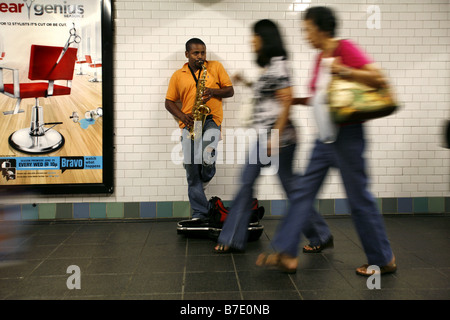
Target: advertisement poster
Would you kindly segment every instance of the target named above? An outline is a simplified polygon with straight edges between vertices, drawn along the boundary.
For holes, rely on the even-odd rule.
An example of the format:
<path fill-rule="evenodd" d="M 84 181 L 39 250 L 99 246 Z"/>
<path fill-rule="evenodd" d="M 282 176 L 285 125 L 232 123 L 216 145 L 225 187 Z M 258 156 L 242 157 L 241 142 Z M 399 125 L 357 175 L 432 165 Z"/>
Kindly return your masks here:
<path fill-rule="evenodd" d="M 99 186 L 98 192 L 112 192 L 111 181 L 105 182 L 105 175 L 110 180 L 112 163 L 110 130 L 104 129 L 111 126 L 112 105 L 104 101 L 112 101 L 110 86 L 104 87 L 113 80 L 110 72 L 105 74 L 105 56 L 104 0 L 1 0 L 0 5 L 0 166 L 1 170 L 0 187 L 15 186 L 52 189 L 58 193 L 71 192 L 95 192 L 95 186 Z"/>

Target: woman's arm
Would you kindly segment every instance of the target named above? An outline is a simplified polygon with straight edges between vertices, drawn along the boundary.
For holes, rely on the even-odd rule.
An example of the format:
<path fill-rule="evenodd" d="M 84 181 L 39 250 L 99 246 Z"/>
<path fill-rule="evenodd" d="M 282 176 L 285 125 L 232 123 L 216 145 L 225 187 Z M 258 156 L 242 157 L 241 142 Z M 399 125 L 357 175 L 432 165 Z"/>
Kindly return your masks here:
<path fill-rule="evenodd" d="M 294 105 L 301 105 L 310 106 L 309 103 L 309 101 L 310 97 L 303 97 L 301 98 L 292 98 L 291 104 Z"/>
<path fill-rule="evenodd" d="M 236 73 L 232 76 L 233 82 L 237 83 L 241 83 L 247 87 L 252 87 L 253 83 L 244 78 L 240 72 L 239 72 L 237 73 Z"/>
<path fill-rule="evenodd" d="M 289 119 L 290 109 L 292 102 L 292 87 L 288 87 L 286 88 L 280 89 L 275 92 L 276 96 L 282 106 L 282 111 L 279 116 L 273 128 L 279 130 L 279 136 L 281 136 L 284 129 Z"/>
<path fill-rule="evenodd" d="M 337 57 L 334 61 L 331 69 L 333 73 L 337 74 L 345 79 L 356 81 L 367 85 L 376 88 L 380 88 L 386 85 L 386 80 L 380 69 L 374 64 L 367 64 L 362 67 L 358 69 L 349 67 L 342 64 L 341 58 Z"/>
<path fill-rule="evenodd" d="M 286 88 L 280 89 L 275 92 L 277 98 L 282 106 L 282 110 L 276 121 L 274 126 L 271 130 L 278 130 L 278 137 L 281 137 L 286 126 L 289 120 L 290 109 L 292 100 L 292 87 L 288 87 Z M 267 152 L 268 156 L 272 156 L 272 148 L 277 150 L 280 142 L 270 139 L 268 141 Z"/>

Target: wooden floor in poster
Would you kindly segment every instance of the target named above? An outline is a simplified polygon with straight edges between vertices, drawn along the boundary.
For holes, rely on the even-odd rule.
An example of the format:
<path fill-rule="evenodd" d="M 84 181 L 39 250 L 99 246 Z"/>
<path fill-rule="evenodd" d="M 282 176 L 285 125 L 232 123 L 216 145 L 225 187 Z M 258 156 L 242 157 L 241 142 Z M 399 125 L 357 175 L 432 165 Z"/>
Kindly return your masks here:
<path fill-rule="evenodd" d="M 73 112 L 77 112 L 81 120 L 85 118 L 86 111 L 94 110 L 102 106 L 102 82 L 89 82 L 93 77 L 93 70 L 90 74 L 78 75 L 76 70 L 73 80 L 71 94 L 66 96 L 59 96 L 44 98 L 39 98 L 39 105 L 43 107 L 44 113 L 44 119 L 45 123 L 56 122 L 64 122 L 53 128 L 64 136 L 65 140 L 63 147 L 54 152 L 44 154 L 34 155 L 17 151 L 10 146 L 8 140 L 9 136 L 17 130 L 30 127 L 31 111 L 36 99 L 31 98 L 22 100 L 20 107 L 25 112 L 16 114 L 4 115 L 4 111 L 13 110 L 17 100 L 0 93 L 0 157 L 44 157 L 87 156 L 102 156 L 102 136 L 103 118 L 99 117 L 93 124 L 83 128 L 80 123 L 76 123 L 70 118 Z M 17 171 L 17 179 L 8 181 L 0 176 L 0 185 L 52 184 L 81 183 L 102 183 L 102 169 L 91 169 L 89 170 L 66 170 L 62 174 L 61 170 L 29 170 Z M 4 80 L 8 84 L 8 77 L 5 71 Z M 27 77 L 26 72 L 24 77 L 21 73 L 21 78 Z M 25 78 L 20 81 L 30 81 Z"/>

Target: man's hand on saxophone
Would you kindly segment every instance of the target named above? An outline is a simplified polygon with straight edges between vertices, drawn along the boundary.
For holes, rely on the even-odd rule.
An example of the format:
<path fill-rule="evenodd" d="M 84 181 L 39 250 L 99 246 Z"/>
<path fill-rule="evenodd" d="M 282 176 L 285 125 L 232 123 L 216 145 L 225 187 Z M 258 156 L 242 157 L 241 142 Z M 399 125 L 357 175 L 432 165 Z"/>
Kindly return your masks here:
<path fill-rule="evenodd" d="M 194 121 L 193 120 L 193 115 L 190 113 L 186 113 L 182 112 L 175 102 L 167 99 L 165 101 L 165 106 L 166 110 L 170 112 L 174 117 L 183 123 L 189 128 L 189 127 L 193 126 Z"/>
<path fill-rule="evenodd" d="M 217 98 L 219 99 L 231 97 L 234 95 L 234 90 L 232 86 L 225 86 L 227 87 L 217 88 L 215 89 L 206 87 L 204 91 L 203 98 L 203 103 L 205 103 L 211 99 L 212 98 Z"/>
<path fill-rule="evenodd" d="M 189 114 L 183 113 L 183 115 L 180 119 L 188 128 L 192 127 L 194 123 L 193 115 L 190 112 Z"/>
<path fill-rule="evenodd" d="M 209 88 L 206 87 L 203 94 L 203 103 L 205 103 L 209 101 L 213 96 L 214 98 L 214 91 L 216 90 Z"/>

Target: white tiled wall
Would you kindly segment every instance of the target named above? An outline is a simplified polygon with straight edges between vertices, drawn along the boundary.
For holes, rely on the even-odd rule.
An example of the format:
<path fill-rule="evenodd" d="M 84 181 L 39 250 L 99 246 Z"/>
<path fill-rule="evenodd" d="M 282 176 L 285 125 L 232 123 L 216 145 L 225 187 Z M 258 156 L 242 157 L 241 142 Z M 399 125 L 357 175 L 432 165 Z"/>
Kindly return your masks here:
<path fill-rule="evenodd" d="M 282 28 L 290 55 L 296 96 L 307 94 L 306 89 L 315 52 L 304 42 L 300 29 L 300 10 L 309 5 L 326 4 L 336 9 L 341 19 L 340 38 L 350 38 L 360 44 L 387 73 L 402 103 L 402 110 L 396 115 L 372 121 L 366 125 L 368 141 L 367 156 L 371 178 L 371 189 L 377 197 L 418 197 L 450 196 L 450 150 L 442 148 L 444 119 L 450 118 L 450 6 L 448 0 L 366 0 L 354 1 L 256 0 L 115 0 L 115 46 L 114 59 L 116 156 L 115 171 L 116 186 L 114 195 L 106 197 L 93 195 L 79 198 L 63 196 L 64 201 L 114 201 L 129 202 L 152 201 L 188 201 L 184 167 L 171 161 L 171 154 L 177 144 L 172 137 L 178 126 L 163 104 L 170 75 L 185 62 L 184 43 L 192 37 L 200 37 L 206 42 L 209 60 L 220 60 L 231 75 L 240 70 L 253 78 L 257 72 L 250 49 L 250 26 L 258 19 L 268 18 L 276 20 Z M 296 154 L 295 167 L 300 173 L 304 169 L 315 133 L 312 111 L 302 106 L 294 106 L 293 117 L 298 128 L 300 143 Z M 232 198 L 239 181 L 240 164 L 219 164 L 216 176 L 207 191 L 207 196 L 217 195 L 228 200 Z M 240 103 L 250 93 L 241 86 L 235 85 L 235 97 L 224 100 L 224 130 L 237 128 Z M 276 177 L 264 176 L 258 180 L 257 195 L 258 199 L 282 199 L 284 195 Z M 339 175 L 332 170 L 320 194 L 320 198 L 344 198 L 345 194 Z M 376 16 L 366 10 L 373 4 L 380 10 L 380 29 L 369 29 L 367 22 Z M 52 203 L 63 199 L 46 199 Z"/>

